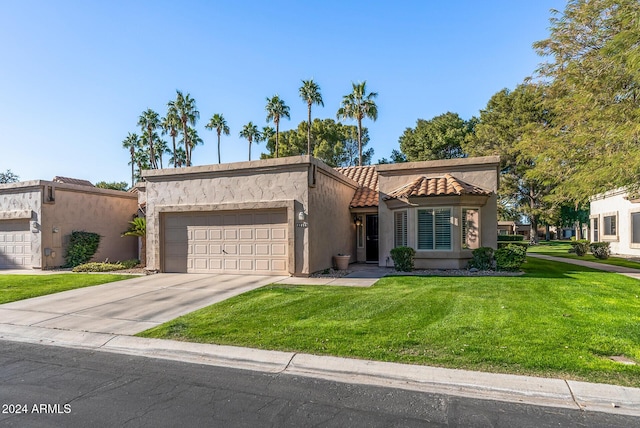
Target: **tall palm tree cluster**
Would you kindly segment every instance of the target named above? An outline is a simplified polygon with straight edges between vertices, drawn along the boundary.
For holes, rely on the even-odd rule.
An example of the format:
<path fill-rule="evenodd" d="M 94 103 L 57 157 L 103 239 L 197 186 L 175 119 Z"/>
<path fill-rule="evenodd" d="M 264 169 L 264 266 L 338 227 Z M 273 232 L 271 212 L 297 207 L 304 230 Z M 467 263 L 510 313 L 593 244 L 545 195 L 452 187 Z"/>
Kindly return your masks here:
<path fill-rule="evenodd" d="M 171 155 L 167 163 L 175 168 L 192 166 L 192 151 L 198 145 L 203 143 L 195 128 L 196 123 L 200 116 L 195 101 L 187 92 L 186 96 L 178 89 L 176 99 L 168 102 L 166 115 L 162 117 L 152 109 L 145 110 L 138 119 L 141 134 L 129 133 L 122 143 L 123 148 L 129 150 L 130 158 L 132 186 L 142 170 L 163 168 L 163 154 Z M 358 133 L 359 165 L 362 165 L 362 120 L 366 118 L 377 120 L 377 107 L 374 100 L 378 94 L 374 92 L 367 93 L 366 82 L 352 83 L 352 92 L 344 96 L 337 114 L 338 119 L 351 119 L 357 121 Z M 275 129 L 267 125 L 260 130 L 252 121 L 243 126 L 238 136 L 247 140 L 249 145 L 248 159 L 251 160 L 251 144 L 267 141 L 275 135 L 275 157 L 279 157 L 279 144 L 280 122 L 282 118 L 290 119 L 290 109 L 277 94 L 266 98 L 266 123 L 274 122 Z M 311 131 L 312 118 L 311 113 L 313 105 L 324 105 L 319 85 L 311 79 L 303 81 L 298 93 L 307 106 L 307 154 L 313 154 Z M 210 130 L 215 130 L 217 137 L 218 164 L 221 162 L 220 145 L 221 135 L 230 135 L 230 128 L 222 114 L 216 113 L 204 127 Z M 160 136 L 170 135 L 172 143 L 171 147 Z"/>

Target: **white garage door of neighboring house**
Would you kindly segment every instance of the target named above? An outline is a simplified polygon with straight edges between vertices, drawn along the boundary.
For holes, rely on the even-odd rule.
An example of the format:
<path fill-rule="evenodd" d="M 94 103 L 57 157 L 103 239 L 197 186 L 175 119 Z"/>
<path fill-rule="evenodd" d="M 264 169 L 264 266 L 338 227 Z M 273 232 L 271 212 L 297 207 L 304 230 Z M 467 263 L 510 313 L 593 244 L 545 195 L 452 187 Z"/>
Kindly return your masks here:
<path fill-rule="evenodd" d="M 29 220 L 0 220 L 0 269 L 31 268 L 31 236 Z"/>
<path fill-rule="evenodd" d="M 163 239 L 164 261 L 163 272 L 256 274 L 269 275 L 288 275 L 288 262 L 287 219 L 286 210 L 254 210 L 210 213 L 165 213 Z"/>

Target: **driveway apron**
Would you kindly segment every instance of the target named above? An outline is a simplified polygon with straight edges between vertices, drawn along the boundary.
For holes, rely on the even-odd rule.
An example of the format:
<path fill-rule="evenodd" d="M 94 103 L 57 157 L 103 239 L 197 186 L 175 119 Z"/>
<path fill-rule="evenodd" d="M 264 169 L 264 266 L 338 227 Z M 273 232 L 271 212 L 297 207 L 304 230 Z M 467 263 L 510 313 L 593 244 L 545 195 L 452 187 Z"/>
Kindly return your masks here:
<path fill-rule="evenodd" d="M 185 314 L 240 294 L 284 279 L 284 277 L 198 274 L 156 274 L 122 281 L 68 291 L 0 305 L 0 323 L 68 330 L 129 335 L 135 334 Z"/>

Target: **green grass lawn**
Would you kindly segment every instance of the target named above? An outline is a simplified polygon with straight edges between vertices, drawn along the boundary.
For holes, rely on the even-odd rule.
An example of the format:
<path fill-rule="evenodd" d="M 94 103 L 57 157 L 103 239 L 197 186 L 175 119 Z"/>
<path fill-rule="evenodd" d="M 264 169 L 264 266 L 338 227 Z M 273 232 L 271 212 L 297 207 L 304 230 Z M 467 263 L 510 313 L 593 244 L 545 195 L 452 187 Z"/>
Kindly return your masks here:
<path fill-rule="evenodd" d="M 520 277 L 386 277 L 370 288 L 270 285 L 202 309 L 142 333 L 138 336 L 244 346 L 259 348 L 506 373 L 525 374 L 636 386 L 640 386 L 640 368 L 610 361 L 607 356 L 624 355 L 640 363 L 640 282 L 630 278 L 571 265 L 530 258 L 525 266 L 526 274 Z"/>
<path fill-rule="evenodd" d="M 69 290 L 79 288 L 132 278 L 134 276 L 128 275 L 96 274 L 52 274 L 50 275 L 0 275 L 0 304 Z"/>
<path fill-rule="evenodd" d="M 549 242 L 542 242 L 538 245 L 529 247 L 528 252 L 566 258 L 582 260 L 606 264 L 624 267 L 640 269 L 640 262 L 619 257 L 611 257 L 606 260 L 601 260 L 596 258 L 590 253 L 581 257 L 567 251 L 571 248 L 569 241 L 551 241 Z"/>

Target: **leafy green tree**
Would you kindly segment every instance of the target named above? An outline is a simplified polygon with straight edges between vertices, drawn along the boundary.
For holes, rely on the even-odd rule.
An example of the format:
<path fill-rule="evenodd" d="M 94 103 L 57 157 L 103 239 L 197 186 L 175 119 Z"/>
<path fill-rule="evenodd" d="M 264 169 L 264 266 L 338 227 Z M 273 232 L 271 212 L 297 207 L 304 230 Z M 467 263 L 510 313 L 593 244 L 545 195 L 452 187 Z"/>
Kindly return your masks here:
<path fill-rule="evenodd" d="M 249 146 L 249 153 L 248 160 L 251 161 L 251 146 L 253 141 L 259 142 L 262 137 L 260 132 L 257 127 L 251 121 L 245 125 L 239 134 L 239 136 L 248 140 Z"/>
<path fill-rule="evenodd" d="M 99 188 L 115 190 L 123 191 L 127 191 L 129 189 L 128 185 L 126 181 L 120 182 L 111 182 L 101 181 L 97 183 L 96 182 L 95 187 Z"/>
<path fill-rule="evenodd" d="M 591 195 L 622 186 L 638 187 L 640 171 L 640 48 L 640 3 L 636 0 L 569 0 L 563 13 L 556 11 L 551 19 L 550 37 L 534 44 L 538 53 L 548 59 L 538 70 L 539 78 L 547 84 L 547 106 L 555 111 L 554 128 L 545 130 L 538 142 L 535 173 L 541 178 L 554 177 L 558 181 L 554 193 L 557 197 L 580 203 Z"/>
<path fill-rule="evenodd" d="M 352 83 L 353 88 L 352 93 L 344 96 L 337 114 L 337 119 L 352 119 L 357 121 L 358 133 L 358 149 L 359 147 L 358 165 L 362 165 L 363 161 L 362 148 L 362 119 L 369 118 L 374 121 L 377 120 L 378 110 L 374 100 L 379 95 L 373 91 L 367 94 L 366 81 L 357 84 Z"/>
<path fill-rule="evenodd" d="M 325 106 L 320 91 L 320 87 L 312 80 L 302 80 L 302 85 L 299 89 L 299 95 L 307 104 L 308 113 L 307 132 L 307 153 L 312 155 L 311 142 L 311 110 L 313 104 Z"/>
<path fill-rule="evenodd" d="M 140 140 L 137 134 L 133 133 L 128 133 L 127 137 L 122 141 L 122 147 L 128 150 L 130 154 L 130 160 L 129 164 L 131 165 L 131 186 L 133 187 L 135 184 L 135 171 L 134 171 L 136 163 L 136 151 L 140 149 Z"/>
<path fill-rule="evenodd" d="M 389 160 L 385 157 L 381 158 L 378 162 L 378 164 L 388 164 L 403 163 L 408 161 L 406 155 L 400 151 L 396 149 L 393 149 Z"/>
<path fill-rule="evenodd" d="M 191 166 L 191 152 L 193 147 L 198 144 L 196 141 L 195 145 L 190 139 L 190 135 L 189 126 L 195 127 L 196 123 L 200 116 L 200 114 L 196 107 L 196 101 L 187 93 L 185 96 L 181 91 L 177 90 L 176 100 L 169 102 L 169 109 L 175 109 L 182 125 L 183 142 L 185 149 L 186 161 L 185 166 Z M 190 134 L 194 134 L 192 130 Z"/>
<path fill-rule="evenodd" d="M 4 184 L 8 183 L 17 182 L 20 178 L 9 169 L 8 169 L 4 172 L 0 172 L 0 184 Z"/>
<path fill-rule="evenodd" d="M 122 233 L 121 237 L 129 236 L 138 237 L 141 241 L 140 258 L 140 262 L 142 265 L 146 265 L 146 217 L 136 217 L 130 222 L 130 226 L 128 230 Z"/>
<path fill-rule="evenodd" d="M 551 191 L 553 184 L 530 175 L 536 164 L 534 158 L 536 154 L 535 149 L 539 130 L 550 127 L 553 115 L 546 107 L 544 103 L 545 92 L 543 87 L 530 84 L 522 84 L 512 91 L 504 89 L 493 95 L 484 110 L 481 110 L 479 121 L 475 128 L 475 133 L 470 134 L 464 146 L 465 151 L 473 156 L 500 155 L 501 179 L 499 194 L 499 201 L 503 206 L 516 205 L 519 212 L 529 217 L 531 225 L 531 237 L 537 237 L 538 222 L 551 207 L 543 200 Z"/>
<path fill-rule="evenodd" d="M 172 150 L 171 154 L 175 155 L 177 149 L 176 142 L 176 138 L 178 134 L 178 130 L 181 125 L 181 121 L 174 103 L 170 102 L 168 104 L 167 115 L 161 119 L 162 136 L 163 135 L 169 134 L 172 140 Z"/>
<path fill-rule="evenodd" d="M 147 145 L 149 152 L 150 165 L 152 169 L 157 169 L 158 167 L 156 160 L 154 142 L 154 137 L 157 137 L 155 130 L 160 127 L 160 119 L 158 113 L 151 109 L 148 109 L 139 116 L 138 124 L 142 129 L 143 139 Z"/>
<path fill-rule="evenodd" d="M 430 120 L 418 119 L 415 128 L 407 128 L 399 139 L 400 149 L 405 154 L 408 161 L 419 161 L 460 158 L 466 156 L 462 147 L 467 136 L 473 132 L 475 120 L 468 122 L 462 119 L 455 113 L 448 112 L 434 117 Z"/>
<path fill-rule="evenodd" d="M 222 114 L 214 114 L 207 125 L 204 126 L 208 129 L 211 130 L 215 129 L 217 134 L 218 150 L 218 157 L 219 165 L 221 162 L 220 147 L 220 143 L 221 133 L 228 136 L 230 133 L 230 129 L 225 119 Z"/>
<path fill-rule="evenodd" d="M 279 127 L 280 119 L 283 117 L 290 119 L 289 107 L 285 104 L 283 100 L 276 94 L 271 98 L 267 98 L 267 103 L 266 107 L 267 115 L 267 122 L 273 121 L 276 127 L 275 142 L 275 157 L 277 158 L 279 155 L 278 144 L 279 146 Z"/>

